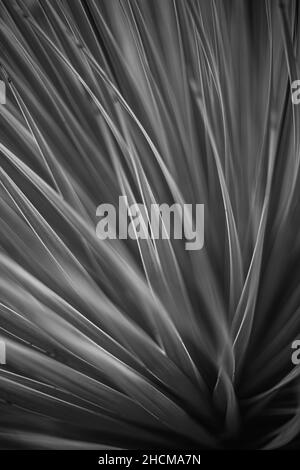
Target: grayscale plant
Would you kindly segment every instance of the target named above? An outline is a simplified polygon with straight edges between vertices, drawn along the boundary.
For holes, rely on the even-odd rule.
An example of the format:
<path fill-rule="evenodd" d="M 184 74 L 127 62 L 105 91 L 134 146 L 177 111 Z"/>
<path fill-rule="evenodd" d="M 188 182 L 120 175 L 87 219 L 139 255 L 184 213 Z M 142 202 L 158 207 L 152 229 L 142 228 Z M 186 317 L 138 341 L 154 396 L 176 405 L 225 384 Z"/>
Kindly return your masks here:
<path fill-rule="evenodd" d="M 6 363 L 0 366 L 0 448 L 140 449 L 161 448 L 221 449 L 228 448 L 280 448 L 299 444 L 300 420 L 299 369 L 291 363 L 291 344 L 300 334 L 300 258 L 299 217 L 300 107 L 292 104 L 290 82 L 299 79 L 299 5 L 298 1 L 251 0 L 0 0 L 0 79 L 6 84 L 6 104 L 0 105 L 0 335 L 6 349 Z M 201 251 L 187 251 L 183 240 L 99 240 L 96 235 L 96 206 L 105 203 L 116 205 L 120 196 L 126 196 L 131 204 L 205 204 L 205 243 Z"/>

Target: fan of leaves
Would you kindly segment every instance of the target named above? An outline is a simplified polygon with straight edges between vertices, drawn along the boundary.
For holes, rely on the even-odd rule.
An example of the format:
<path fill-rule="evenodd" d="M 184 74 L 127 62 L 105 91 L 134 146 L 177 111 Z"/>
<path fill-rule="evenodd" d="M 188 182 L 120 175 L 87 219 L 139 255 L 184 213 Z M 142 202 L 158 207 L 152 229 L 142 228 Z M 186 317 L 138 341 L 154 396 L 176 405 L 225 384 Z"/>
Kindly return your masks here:
<path fill-rule="evenodd" d="M 291 344 L 299 332 L 300 271 L 299 208 L 298 204 L 300 140 L 299 109 L 291 103 L 290 82 L 297 78 L 299 2 L 228 0 L 0 0 L 0 78 L 6 82 L 7 104 L 0 107 L 0 332 L 7 348 L 7 363 L 0 368 L 0 447 L 75 448 L 274 448 L 296 441 L 300 430 L 299 371 L 291 364 Z M 152 203 L 205 203 L 205 247 L 200 251 L 186 251 L 182 240 L 100 240 L 95 236 L 96 208 L 100 203 L 118 204 L 118 196 L 126 194 L 129 203 L 142 202 L 148 209 Z"/>

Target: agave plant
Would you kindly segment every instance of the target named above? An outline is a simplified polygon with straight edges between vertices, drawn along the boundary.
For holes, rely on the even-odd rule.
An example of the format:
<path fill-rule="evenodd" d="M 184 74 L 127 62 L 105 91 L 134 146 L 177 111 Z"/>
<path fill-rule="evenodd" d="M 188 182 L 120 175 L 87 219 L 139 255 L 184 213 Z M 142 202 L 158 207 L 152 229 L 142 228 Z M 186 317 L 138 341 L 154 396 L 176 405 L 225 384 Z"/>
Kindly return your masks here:
<path fill-rule="evenodd" d="M 7 362 L 0 368 L 0 448 L 200 448 L 274 448 L 297 445 L 300 429 L 299 369 L 291 363 L 291 344 L 299 334 L 300 273 L 299 215 L 300 110 L 291 101 L 290 83 L 297 78 L 299 2 L 295 1 L 251 0 L 0 0 L 1 79 L 6 83 L 6 104 L 0 106 L 0 260 L 0 333 L 6 347 Z M 99 240 L 96 235 L 96 207 L 103 202 L 117 205 L 120 194 L 149 208 L 151 202 L 205 204 L 205 248 L 187 252 L 183 240 Z"/>

